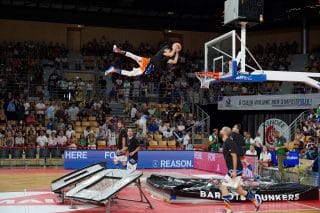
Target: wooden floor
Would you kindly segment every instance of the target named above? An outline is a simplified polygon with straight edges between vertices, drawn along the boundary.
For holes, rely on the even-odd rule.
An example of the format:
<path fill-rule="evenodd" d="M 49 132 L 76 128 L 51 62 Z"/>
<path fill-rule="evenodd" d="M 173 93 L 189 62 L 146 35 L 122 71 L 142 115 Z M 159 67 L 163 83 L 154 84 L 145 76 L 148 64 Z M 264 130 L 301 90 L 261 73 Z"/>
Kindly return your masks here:
<path fill-rule="evenodd" d="M 48 186 L 50 186 L 52 180 L 56 179 L 62 175 L 60 174 L 22 174 L 14 175 L 4 174 L 0 174 L 0 179 L 3 180 L 9 180 L 10 184 L 7 183 L 9 182 L 4 181 L 0 181 L 0 186 L 1 192 L 10 192 L 23 191 L 27 189 L 39 190 L 40 189 L 48 189 Z"/>
<path fill-rule="evenodd" d="M 62 169 L 0 169 L 0 192 L 15 192 L 32 191 L 43 190 L 50 191 L 51 181 L 57 178 L 62 176 L 71 171 L 67 171 Z M 264 205 L 260 212 L 281 213 L 320 213 L 320 206 L 317 202 L 312 201 L 310 202 L 298 202 L 264 203 Z M 185 207 L 181 206 L 177 209 L 177 205 L 165 204 L 166 205 L 163 211 L 173 208 L 172 211 L 179 213 L 186 213 L 193 212 L 197 206 L 194 205 L 188 205 L 187 203 Z M 242 207 L 235 205 L 235 208 L 241 210 L 235 212 L 253 212 L 251 206 L 247 207 Z M 157 209 L 146 211 L 149 212 L 159 212 L 160 204 L 164 206 L 163 201 L 157 201 L 153 200 L 154 205 L 157 205 L 156 202 L 159 202 Z M 200 212 L 213 212 L 205 209 L 209 209 L 208 206 L 198 206 L 203 210 Z M 101 212 L 101 209 L 97 211 L 97 212 Z M 1 208 L 1 202 L 0 204 L 0 210 Z M 283 206 L 289 206 L 287 208 Z M 249 207 L 250 211 L 247 211 Z"/>

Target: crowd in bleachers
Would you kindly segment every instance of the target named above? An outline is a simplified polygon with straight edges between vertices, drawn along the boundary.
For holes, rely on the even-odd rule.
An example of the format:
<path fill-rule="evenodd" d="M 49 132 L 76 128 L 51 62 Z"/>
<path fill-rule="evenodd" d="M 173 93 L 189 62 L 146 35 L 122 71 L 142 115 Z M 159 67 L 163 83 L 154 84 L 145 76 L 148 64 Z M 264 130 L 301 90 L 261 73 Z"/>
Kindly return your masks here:
<path fill-rule="evenodd" d="M 311 51 L 311 52 L 308 56 L 307 60 L 304 67 L 304 71 L 307 72 L 320 72 L 320 49 L 315 49 Z M 317 90 L 313 88 L 307 87 L 302 83 L 297 83 L 294 83 L 294 93 L 304 93 L 317 92 Z"/>
<path fill-rule="evenodd" d="M 305 65 L 305 71 L 308 72 L 320 72 L 320 49 L 314 49 L 309 55 Z"/>
<path fill-rule="evenodd" d="M 115 132 L 115 119 L 110 116 L 111 110 L 106 101 L 97 100 L 83 100 L 79 102 L 73 101 L 69 102 L 61 101 L 44 101 L 41 99 L 37 101 L 29 101 L 25 99 L 18 99 L 10 96 L 2 101 L 0 121 L 1 128 L 0 141 L 1 147 L 9 148 L 20 147 L 34 148 L 37 147 L 41 149 L 47 146 L 51 148 L 69 148 L 73 149 L 78 148 L 97 148 L 98 140 L 102 139 L 106 142 L 110 141 L 110 144 L 115 144 L 115 137 L 113 133 Z M 104 130 L 104 134 L 100 133 Z"/>
<path fill-rule="evenodd" d="M 44 84 L 48 83 L 49 97 L 58 97 L 52 93 L 52 88 L 61 95 L 65 90 L 72 90 L 77 87 L 77 79 L 67 80 L 61 77 L 59 83 L 53 81 L 54 87 L 51 86 L 52 81 L 47 82 L 43 82 L 43 66 L 47 65 L 53 66 L 58 70 L 66 70 L 75 66 L 69 66 L 68 51 L 63 44 L 58 44 L 39 42 L 3 42 L 0 46 L 0 60 L 1 64 L 0 69 L 1 74 L 0 79 L 1 89 L 0 93 L 3 97 L 6 92 L 12 92 L 16 94 L 31 93 L 42 97 L 45 92 Z M 204 61 L 202 51 L 196 51 L 192 52 L 183 49 L 181 53 L 178 65 L 163 67 L 159 72 L 155 72 L 150 75 L 144 75 L 143 78 L 124 78 L 118 75 L 113 75 L 114 89 L 109 95 L 116 100 L 126 95 L 130 97 L 147 94 L 157 94 L 167 99 L 167 101 L 181 99 L 189 101 L 194 92 L 198 95 L 200 85 L 197 79 L 193 76 L 193 72 L 202 70 Z M 136 65 L 134 61 L 120 55 L 112 53 L 112 45 L 117 43 L 119 47 L 145 57 L 151 57 L 165 42 L 161 42 L 157 45 L 151 45 L 143 43 L 135 47 L 128 41 L 121 43 L 114 41 L 110 41 L 103 36 L 101 39 L 95 39 L 83 45 L 81 52 L 83 59 L 75 68 L 90 70 L 103 70 L 111 65 L 128 69 Z M 258 45 L 252 48 L 252 53 L 261 65 L 263 69 L 280 70 L 287 70 L 291 62 L 291 55 L 297 53 L 297 42 L 290 43 Z M 281 87 L 281 82 L 268 82 L 260 84 L 256 83 L 248 84 L 243 84 L 221 83 L 212 85 L 210 91 L 203 90 L 203 98 L 208 99 L 213 95 L 245 95 L 268 94 L 278 94 Z M 305 71 L 315 71 L 319 70 L 319 55 L 317 50 L 310 55 L 306 65 Z M 294 86 L 294 93 L 304 93 L 315 92 L 315 90 L 311 89 L 303 84 L 296 83 Z M 91 82 L 97 93 L 100 85 L 96 82 Z M 253 63 L 248 56 L 248 64 Z M 11 71 L 13 75 L 5 75 Z M 75 90 L 70 92 L 74 94 Z"/>
<path fill-rule="evenodd" d="M 301 158 L 313 160 L 317 157 L 318 153 L 318 145 L 320 141 L 320 104 L 315 110 L 311 110 L 306 120 L 300 122 L 297 128 L 293 139 L 289 138 L 285 138 L 286 144 L 286 151 L 295 151 L 299 152 Z M 253 145 L 253 147 L 257 152 L 255 155 L 259 156 L 262 146 L 262 138 L 258 132 L 254 140 L 249 132 L 244 132 L 244 136 L 246 144 L 246 152 L 251 148 L 250 145 Z M 275 144 L 266 144 L 267 148 L 271 151 L 275 150 Z M 273 134 L 272 137 L 276 137 Z"/>
<path fill-rule="evenodd" d="M 274 43 L 272 44 L 268 43 L 264 46 L 263 46 L 259 44 L 253 47 L 252 52 L 254 56 L 258 62 L 262 67 L 262 69 L 267 70 L 284 70 L 282 71 L 288 70 L 291 63 L 290 55 L 297 54 L 298 46 L 299 45 L 295 42 L 291 42 L 293 43 L 285 42 L 287 43 L 282 43 L 278 44 Z M 247 63 L 253 63 L 251 62 L 249 57 L 249 62 Z"/>
<path fill-rule="evenodd" d="M 49 64 L 56 65 L 55 61 L 59 61 L 58 66 L 61 62 L 61 68 L 66 68 L 67 62 L 66 63 L 68 50 L 63 45 L 50 43 L 29 41 L 21 42 L 7 42 L 5 41 L 0 44 L 0 76 L 1 88 L 0 95 L 4 96 L 5 93 L 10 92 L 16 94 L 24 94 L 34 90 L 34 93 L 39 92 L 43 92 L 44 88 L 43 75 L 43 64 Z M 31 91 L 24 91 L 28 89 Z"/>
<path fill-rule="evenodd" d="M 186 103 L 184 105 L 171 103 L 169 104 L 146 103 L 140 104 L 132 103 L 129 108 L 129 112 L 131 120 L 138 126 L 138 138 L 141 144 L 146 144 L 149 149 L 156 148 L 166 148 L 168 145 L 175 149 L 177 148 L 186 148 L 191 142 L 192 126 L 197 127 L 201 126 L 201 123 L 196 119 L 198 118 L 191 113 L 190 105 Z M 196 133 L 196 130 L 193 132 Z"/>
<path fill-rule="evenodd" d="M 37 147 L 41 149 L 46 147 L 55 148 L 68 148 L 70 149 L 83 148 L 93 149 L 110 147 L 115 146 L 117 130 L 116 125 L 118 118 L 110 114 L 112 110 L 108 104 L 107 99 L 89 98 L 85 98 L 79 101 L 73 99 L 69 102 L 56 100 L 52 101 L 37 100 L 31 101 L 26 99 L 13 97 L 10 92 L 8 97 L 1 100 L 0 126 L 1 124 L 0 146 L 9 149 L 18 147 L 23 148 L 33 148 Z M 144 103 L 138 104 L 130 103 L 126 110 L 128 115 L 127 121 L 131 128 L 137 129 L 137 136 L 143 146 L 148 146 L 150 140 L 156 141 L 155 134 L 162 135 L 162 141 L 179 141 L 178 147 L 183 144 L 183 138 L 188 135 L 189 137 L 187 144 L 190 142 L 190 135 L 192 125 L 200 126 L 199 122 L 195 116 L 190 113 L 190 105 L 186 103 L 184 105 L 169 103 L 171 104 Z"/>
<path fill-rule="evenodd" d="M 299 152 L 302 157 L 310 160 L 314 160 L 317 156 L 318 152 L 318 145 L 320 141 L 320 104 L 317 109 L 315 111 L 311 110 L 309 115 L 305 121 L 300 122 L 300 123 L 296 131 L 294 139 L 294 146 Z"/>
<path fill-rule="evenodd" d="M 85 82 L 80 79 L 76 79 L 68 81 L 60 76 L 55 72 L 49 77 L 48 87 L 49 93 L 49 97 L 58 98 L 62 100 L 74 100 L 79 103 L 94 101 L 92 98 L 96 98 L 94 91 L 102 98 L 106 96 L 111 100 L 123 100 L 127 104 L 130 99 L 134 101 L 147 101 L 146 97 L 151 94 L 156 94 L 163 100 L 176 104 L 185 103 L 191 103 L 192 93 L 198 93 L 199 89 L 199 82 L 193 78 L 189 78 L 192 72 L 201 70 L 203 66 L 203 55 L 201 51 L 191 53 L 189 50 L 182 50 L 178 65 L 165 67 L 158 72 L 138 78 L 127 78 L 116 75 L 113 76 L 114 88 L 106 95 L 106 81 L 102 76 L 97 83 L 91 81 Z M 0 70 L 1 93 L 2 97 L 9 93 L 16 95 L 22 93 L 26 88 L 35 89 L 35 86 L 26 87 L 29 78 L 34 84 L 43 85 L 43 65 L 52 65 L 57 69 L 69 69 L 67 56 L 68 52 L 64 45 L 51 43 L 47 44 L 43 42 L 33 42 L 3 42 L 0 46 L 0 59 L 1 65 Z M 118 42 L 112 41 L 108 41 L 104 36 L 99 40 L 95 39 L 85 44 L 81 50 L 84 61 L 84 67 L 87 69 L 97 69 L 102 70 L 108 66 L 113 65 L 125 68 L 130 68 L 136 64 L 133 61 L 117 54 L 112 54 L 112 45 Z M 290 63 L 290 55 L 297 53 L 297 45 L 294 41 L 293 43 L 259 45 L 256 45 L 253 49 L 253 53 L 264 69 L 287 70 Z M 263 84 L 240 84 L 222 83 L 212 86 L 215 95 L 244 95 L 265 94 L 274 94 L 278 92 L 281 85 L 280 83 L 267 82 Z M 123 43 L 118 44 L 121 48 L 138 54 L 142 56 L 149 57 L 153 55 L 164 42 L 160 43 L 156 47 L 142 42 L 138 47 L 134 47 L 128 40 Z M 315 71 L 319 70 L 319 54 L 315 50 L 309 57 L 306 66 L 306 71 Z M 15 101 L 17 114 L 21 117 L 20 106 L 24 104 L 25 100 L 21 99 Z M 212 94 L 204 89 L 203 99 L 209 99 Z M 52 87 L 60 96 L 55 96 L 50 92 Z M 6 75 L 9 71 L 13 75 Z M 10 84 L 13 87 L 6 87 Z"/>
<path fill-rule="evenodd" d="M 320 104 L 317 109 L 311 110 L 306 120 L 300 122 L 292 140 L 290 138 L 286 138 L 277 130 L 272 130 L 268 143 L 264 141 L 259 132 L 257 132 L 255 138 L 249 133 L 251 132 L 244 131 L 242 136 L 245 144 L 244 151 L 245 155 L 257 156 L 259 161 L 258 174 L 262 176 L 263 169 L 272 166 L 278 166 L 279 162 L 277 158 L 279 146 L 284 148 L 286 162 L 283 162 L 284 167 L 291 168 L 296 166 L 300 167 L 300 171 L 317 173 L 318 169 L 318 163 L 319 159 L 318 152 L 318 148 L 320 140 Z M 209 137 L 209 142 L 208 151 L 213 152 L 217 152 L 221 151 L 222 143 L 218 133 L 218 129 L 214 129 L 212 134 Z M 234 134 L 238 133 L 233 127 Z M 279 142 L 281 138 L 283 147 Z"/>

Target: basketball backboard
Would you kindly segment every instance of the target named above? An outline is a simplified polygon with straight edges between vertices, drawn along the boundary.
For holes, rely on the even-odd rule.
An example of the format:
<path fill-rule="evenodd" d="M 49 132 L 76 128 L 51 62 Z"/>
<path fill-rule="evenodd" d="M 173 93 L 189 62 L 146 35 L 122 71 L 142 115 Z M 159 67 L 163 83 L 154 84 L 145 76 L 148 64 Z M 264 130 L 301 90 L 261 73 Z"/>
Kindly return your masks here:
<path fill-rule="evenodd" d="M 237 22 L 241 28 L 241 38 L 237 35 L 235 30 L 233 30 L 205 43 L 205 68 L 204 72 L 196 72 L 195 76 L 200 80 L 201 88 L 209 88 L 211 82 L 215 82 L 224 81 L 241 83 L 242 82 L 251 82 L 278 81 L 303 82 L 315 88 L 320 89 L 320 82 L 313 78 L 320 78 L 320 73 L 313 73 L 299 72 L 285 71 L 263 70 L 253 55 L 246 46 L 246 28 L 250 25 L 250 21 L 256 22 L 257 17 L 261 17 L 263 8 L 263 0 L 249 0 L 245 1 L 235 0 L 227 0 L 225 3 L 225 24 L 232 22 Z"/>
<path fill-rule="evenodd" d="M 225 25 L 229 25 L 238 26 L 239 22 L 241 22 L 245 21 L 250 26 L 252 26 L 258 23 L 263 21 L 263 14 L 264 0 L 227 0 L 225 1 L 224 10 L 224 23 Z"/>
<path fill-rule="evenodd" d="M 208 88 L 211 82 L 227 81 L 228 82 L 247 82 L 251 83 L 255 82 L 276 81 L 303 82 L 315 88 L 320 89 L 320 82 L 313 78 L 320 78 L 320 73 L 312 73 L 288 71 L 264 70 L 262 68 L 253 55 L 246 46 L 246 42 L 245 23 L 241 23 L 243 24 L 241 31 L 241 38 L 237 35 L 235 30 L 231 31 L 205 43 L 205 72 L 201 72 L 195 73 L 196 77 L 200 80 L 201 88 Z M 246 63 L 250 60 L 250 64 Z"/>
<path fill-rule="evenodd" d="M 205 43 L 205 71 L 210 72 L 225 74 L 230 73 L 232 70 L 232 61 L 236 59 L 236 34 L 235 30 L 233 30 L 214 39 L 210 41 Z"/>

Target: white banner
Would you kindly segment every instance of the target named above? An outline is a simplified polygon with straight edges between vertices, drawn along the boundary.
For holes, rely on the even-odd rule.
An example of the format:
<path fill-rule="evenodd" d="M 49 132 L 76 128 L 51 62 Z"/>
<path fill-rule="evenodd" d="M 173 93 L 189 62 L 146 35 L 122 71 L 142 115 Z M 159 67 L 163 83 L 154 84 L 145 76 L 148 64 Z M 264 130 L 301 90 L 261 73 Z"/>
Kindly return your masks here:
<path fill-rule="evenodd" d="M 264 95 L 242 96 L 227 96 L 221 97 L 218 103 L 218 110 L 276 110 L 299 109 L 309 109 L 314 106 L 320 104 L 320 93 L 313 93 L 311 94 L 298 94 L 276 95 Z"/>

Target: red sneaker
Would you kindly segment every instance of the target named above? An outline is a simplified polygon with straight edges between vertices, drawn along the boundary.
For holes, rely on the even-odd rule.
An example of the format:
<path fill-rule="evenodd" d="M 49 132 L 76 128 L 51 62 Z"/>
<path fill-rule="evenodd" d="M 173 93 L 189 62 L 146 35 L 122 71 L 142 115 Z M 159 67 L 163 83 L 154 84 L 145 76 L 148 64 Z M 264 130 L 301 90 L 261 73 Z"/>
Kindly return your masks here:
<path fill-rule="evenodd" d="M 113 52 L 122 54 L 125 52 L 119 48 L 115 45 L 113 45 Z"/>

